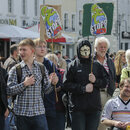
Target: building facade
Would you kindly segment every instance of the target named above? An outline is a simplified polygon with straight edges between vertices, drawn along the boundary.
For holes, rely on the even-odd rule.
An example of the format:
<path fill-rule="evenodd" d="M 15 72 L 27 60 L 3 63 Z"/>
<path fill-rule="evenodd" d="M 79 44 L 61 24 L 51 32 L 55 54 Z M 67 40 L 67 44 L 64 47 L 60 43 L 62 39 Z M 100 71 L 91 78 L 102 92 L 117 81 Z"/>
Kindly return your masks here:
<path fill-rule="evenodd" d="M 102 0 L 77 0 L 77 25 L 76 23 L 77 28 L 78 38 L 81 37 L 82 37 L 82 33 L 83 11 L 83 5 L 89 3 L 94 3 L 92 4 L 99 3 L 113 3 L 114 7 L 113 16 L 113 23 L 112 28 L 111 35 L 105 35 L 110 41 L 111 45 L 110 48 L 110 52 L 116 52 L 120 49 L 122 49 L 126 50 L 130 48 L 130 24 L 129 26 L 130 20 L 130 0 L 125 0 L 122 4 L 122 0 L 108 0 L 110 1 Z M 92 42 L 94 41 L 94 38 L 91 36 L 87 38 Z"/>
<path fill-rule="evenodd" d="M 0 25 L 4 24 L 13 25 L 25 28 L 27 28 L 37 24 L 40 22 L 40 8 L 39 8 L 42 3 L 43 5 L 43 0 L 31 0 L 33 1 L 25 0 L 1 0 L 0 9 Z M 8 39 L 1 38 L 0 41 L 0 56 L 8 57 L 9 55 L 9 49 L 10 45 L 14 43 L 15 41 L 12 40 L 12 42 Z"/>
<path fill-rule="evenodd" d="M 63 53 L 63 55 L 68 55 L 72 58 L 74 56 L 76 36 L 76 0 L 36 0 L 31 0 L 33 1 L 27 0 L 18 0 L 20 1 L 12 0 L 1 0 L 0 9 L 0 24 L 6 24 L 13 25 L 29 29 L 31 27 L 39 24 L 40 22 L 40 5 L 61 5 L 62 22 L 63 28 L 63 32 L 69 41 L 67 43 L 55 43 L 54 46 L 54 50 L 61 50 Z M 9 49 L 9 46 L 7 47 L 8 43 L 9 44 L 9 40 L 7 43 L 7 40 L 4 44 L 5 48 Z M 6 57 L 9 55 L 4 52 L 5 54 L 1 53 Z M 2 40 L 1 42 L 2 46 L 3 46 Z M 49 42 L 48 45 L 49 47 Z M 35 31 L 34 29 L 33 31 Z"/>
<path fill-rule="evenodd" d="M 87 3 L 113 3 L 114 7 L 113 22 L 111 35 L 105 35 L 110 41 L 111 45 L 110 48 L 110 52 L 115 52 L 121 49 L 127 50 L 130 46 L 130 16 L 130 0 L 125 0 L 122 4 L 122 0 L 108 0 L 110 1 L 102 0 L 30 0 L 1 0 L 0 9 L 0 24 L 6 24 L 13 25 L 25 28 L 29 28 L 40 23 L 40 5 L 61 5 L 61 15 L 62 19 L 63 31 L 62 32 L 67 39 L 68 39 L 66 43 L 55 43 L 54 49 L 57 50 L 61 50 L 64 56 L 65 55 L 69 55 L 71 59 L 76 53 L 76 44 L 78 39 L 82 38 L 83 13 L 83 5 Z M 6 50 L 8 50 L 11 43 L 8 39 L 0 39 L 0 43 L 1 53 L 0 55 L 7 57 L 9 52 L 10 51 L 6 52 Z M 89 42 L 94 42 L 94 37 L 92 36 L 88 36 L 90 37 L 86 37 L 91 41 Z"/>

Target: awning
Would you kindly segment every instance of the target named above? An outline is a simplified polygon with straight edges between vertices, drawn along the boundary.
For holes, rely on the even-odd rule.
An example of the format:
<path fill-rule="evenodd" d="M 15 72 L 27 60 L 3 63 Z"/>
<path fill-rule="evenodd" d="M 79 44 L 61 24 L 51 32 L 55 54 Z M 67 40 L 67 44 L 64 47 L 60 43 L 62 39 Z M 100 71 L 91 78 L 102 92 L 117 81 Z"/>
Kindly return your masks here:
<path fill-rule="evenodd" d="M 11 38 L 39 38 L 40 36 L 40 34 L 36 32 L 30 31 L 26 29 L 21 28 L 17 26 L 9 25 L 4 25 L 0 24 L 0 33 L 2 34 L 1 37 L 5 38 L 3 37 L 8 38 L 8 37 Z"/>
<path fill-rule="evenodd" d="M 9 35 L 3 32 L 0 32 L 0 38 L 9 38 Z"/>

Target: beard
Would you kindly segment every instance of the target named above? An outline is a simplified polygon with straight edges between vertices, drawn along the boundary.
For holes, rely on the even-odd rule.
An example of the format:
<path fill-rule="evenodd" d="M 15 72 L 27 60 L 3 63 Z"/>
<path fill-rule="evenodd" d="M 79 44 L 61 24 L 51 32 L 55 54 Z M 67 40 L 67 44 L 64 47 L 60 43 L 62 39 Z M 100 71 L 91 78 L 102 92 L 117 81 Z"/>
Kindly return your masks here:
<path fill-rule="evenodd" d="M 101 57 L 105 57 L 106 53 L 104 52 L 98 52 L 97 54 Z"/>
<path fill-rule="evenodd" d="M 129 90 L 125 90 L 122 95 L 124 98 L 130 98 L 130 92 L 127 91 Z"/>

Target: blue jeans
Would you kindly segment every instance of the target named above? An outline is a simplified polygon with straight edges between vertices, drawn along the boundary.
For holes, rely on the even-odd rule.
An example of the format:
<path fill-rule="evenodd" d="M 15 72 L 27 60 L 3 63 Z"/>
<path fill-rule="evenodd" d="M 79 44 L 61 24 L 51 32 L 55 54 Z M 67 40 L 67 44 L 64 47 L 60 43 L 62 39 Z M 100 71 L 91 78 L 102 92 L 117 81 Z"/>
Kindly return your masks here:
<path fill-rule="evenodd" d="M 10 122 L 9 124 L 10 117 L 8 116 L 5 121 L 5 125 L 4 130 L 10 130 Z"/>
<path fill-rule="evenodd" d="M 20 116 L 16 116 L 16 122 L 17 130 L 48 130 L 48 128 L 46 118 L 44 114 L 43 115 L 33 116 L 34 117 Z"/>
<path fill-rule="evenodd" d="M 72 130 L 97 130 L 98 128 L 98 124 L 99 126 L 101 112 L 99 111 L 95 112 L 94 112 L 90 114 L 86 114 L 85 112 L 73 112 L 72 115 Z"/>
<path fill-rule="evenodd" d="M 55 130 L 65 130 L 65 113 L 63 112 L 56 112 L 56 123 L 57 129 Z"/>

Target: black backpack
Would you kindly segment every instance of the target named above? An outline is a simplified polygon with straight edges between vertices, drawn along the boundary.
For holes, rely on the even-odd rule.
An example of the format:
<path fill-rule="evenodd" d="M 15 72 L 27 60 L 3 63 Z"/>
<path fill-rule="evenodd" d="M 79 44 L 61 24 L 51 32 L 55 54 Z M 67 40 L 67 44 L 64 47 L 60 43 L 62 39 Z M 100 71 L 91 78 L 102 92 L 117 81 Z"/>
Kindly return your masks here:
<path fill-rule="evenodd" d="M 16 100 L 17 95 L 13 95 L 15 96 L 12 96 L 12 102 L 10 107 L 8 104 L 8 107 L 10 111 L 11 113 L 12 111 L 12 113 L 9 123 L 11 128 L 13 128 L 15 130 L 17 129 L 15 125 L 12 121 L 13 121 L 13 117 L 15 117 L 15 112 L 13 110 L 13 106 L 15 98 Z M 16 71 L 18 83 L 20 83 L 22 78 L 22 71 L 20 63 L 19 63 L 15 65 L 16 67 Z M 41 90 L 42 100 L 44 96 L 43 94 L 44 88 L 43 89 L 44 85 L 43 87 L 44 79 L 44 73 L 45 75 L 44 71 L 45 73 L 44 66 L 43 64 L 38 62 L 38 64 L 39 64 L 42 75 L 42 81 L 41 79 L 42 87 L 42 92 Z"/>

